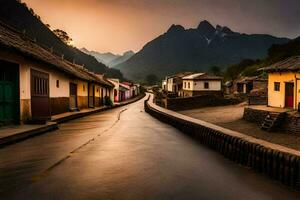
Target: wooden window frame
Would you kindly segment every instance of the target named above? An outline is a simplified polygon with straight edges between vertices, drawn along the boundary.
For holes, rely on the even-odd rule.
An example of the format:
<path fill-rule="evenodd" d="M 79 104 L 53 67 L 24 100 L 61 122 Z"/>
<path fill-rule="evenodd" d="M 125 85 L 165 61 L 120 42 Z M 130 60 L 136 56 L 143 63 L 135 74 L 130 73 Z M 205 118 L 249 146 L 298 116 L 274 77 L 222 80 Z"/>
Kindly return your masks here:
<path fill-rule="evenodd" d="M 204 89 L 209 89 L 209 83 L 210 82 L 206 81 L 204 83 Z"/>
<path fill-rule="evenodd" d="M 274 82 L 274 91 L 276 92 L 280 92 L 280 82 Z"/>

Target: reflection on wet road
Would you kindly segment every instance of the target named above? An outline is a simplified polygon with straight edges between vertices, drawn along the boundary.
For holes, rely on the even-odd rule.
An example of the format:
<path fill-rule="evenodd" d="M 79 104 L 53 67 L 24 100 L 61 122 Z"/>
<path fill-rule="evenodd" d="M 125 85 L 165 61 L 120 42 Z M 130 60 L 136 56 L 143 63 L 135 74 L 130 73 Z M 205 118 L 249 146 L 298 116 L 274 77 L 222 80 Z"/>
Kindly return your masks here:
<path fill-rule="evenodd" d="M 119 200 L 126 199 L 244 199 L 299 199 L 299 193 L 289 190 L 280 184 L 229 161 L 217 153 L 199 144 L 175 129 L 154 119 L 143 111 L 143 100 L 130 105 L 69 122 L 61 125 L 59 130 L 40 136 L 0 149 L 0 199 L 115 199 Z"/>

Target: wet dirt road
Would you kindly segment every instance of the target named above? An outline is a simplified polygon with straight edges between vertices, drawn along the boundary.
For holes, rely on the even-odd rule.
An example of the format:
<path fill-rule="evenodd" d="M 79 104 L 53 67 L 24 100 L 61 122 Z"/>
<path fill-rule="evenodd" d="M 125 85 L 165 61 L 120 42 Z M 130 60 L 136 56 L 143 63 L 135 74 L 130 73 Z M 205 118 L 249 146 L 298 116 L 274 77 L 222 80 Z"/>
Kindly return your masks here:
<path fill-rule="evenodd" d="M 142 100 L 130 105 L 116 109 L 107 111 L 69 122 L 61 125 L 59 130 L 43 135 L 0 149 L 0 199 L 102 199 L 106 200 L 111 199 L 121 200 L 126 199 L 156 200 L 161 199 L 244 199 L 299 199 L 300 193 L 290 190 L 279 183 L 274 182 L 263 176 L 255 173 L 224 158 L 219 154 L 201 145 L 170 126 L 160 122 L 144 112 Z"/>

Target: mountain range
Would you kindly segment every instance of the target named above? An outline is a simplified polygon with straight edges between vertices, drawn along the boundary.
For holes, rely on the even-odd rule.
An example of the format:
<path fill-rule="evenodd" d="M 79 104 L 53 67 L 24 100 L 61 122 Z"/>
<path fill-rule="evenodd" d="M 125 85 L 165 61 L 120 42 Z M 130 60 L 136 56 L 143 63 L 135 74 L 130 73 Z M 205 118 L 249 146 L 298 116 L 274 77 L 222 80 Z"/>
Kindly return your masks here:
<path fill-rule="evenodd" d="M 160 78 L 182 71 L 207 71 L 213 66 L 218 66 L 224 69 L 229 65 L 237 63 L 244 59 L 260 59 L 266 57 L 269 48 L 274 44 L 282 44 L 286 43 L 291 39 L 285 38 L 280 38 L 264 34 L 245 34 L 236 32 L 225 26 L 218 25 L 214 27 L 206 20 L 201 22 L 197 28 L 187 29 L 180 25 L 173 25 L 163 34 L 148 43 L 138 52 L 126 61 L 114 67 L 120 69 L 124 76 L 133 80 L 144 80 L 147 75 L 153 74 Z"/>
<path fill-rule="evenodd" d="M 1 0 L 0 13 L 0 21 L 8 25 L 13 27 L 18 30 L 25 33 L 26 36 L 34 40 L 41 46 L 47 49 L 52 48 L 54 53 L 58 55 L 64 55 L 64 58 L 70 61 L 74 61 L 78 64 L 83 65 L 89 70 L 94 72 L 103 73 L 107 76 L 122 79 L 123 77 L 120 71 L 115 69 L 110 68 L 103 64 L 99 62 L 92 56 L 84 53 L 78 49 L 74 47 L 67 45 L 63 42 L 50 30 L 48 26 L 43 23 L 38 16 L 23 3 L 13 0 Z"/>
<path fill-rule="evenodd" d="M 132 51 L 123 52 L 125 53 L 122 55 L 114 54 L 110 52 L 104 53 L 100 53 L 96 51 L 90 51 L 85 48 L 81 48 L 80 50 L 85 53 L 90 55 L 94 57 L 100 62 L 110 67 L 113 67 L 117 65 L 126 61 L 134 55 L 134 52 Z"/>

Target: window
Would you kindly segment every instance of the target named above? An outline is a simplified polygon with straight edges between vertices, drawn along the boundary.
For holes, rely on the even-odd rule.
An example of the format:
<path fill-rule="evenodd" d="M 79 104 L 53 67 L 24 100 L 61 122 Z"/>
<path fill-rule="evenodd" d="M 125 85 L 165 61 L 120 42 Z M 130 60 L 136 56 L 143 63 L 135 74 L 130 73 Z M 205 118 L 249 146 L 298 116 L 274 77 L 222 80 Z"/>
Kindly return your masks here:
<path fill-rule="evenodd" d="M 188 88 L 190 88 L 190 82 L 188 82 Z"/>
<path fill-rule="evenodd" d="M 209 82 L 204 82 L 204 87 L 205 89 L 209 89 Z"/>
<path fill-rule="evenodd" d="M 56 80 L 56 87 L 59 88 L 59 80 Z"/>
<path fill-rule="evenodd" d="M 83 91 L 85 91 L 85 85 L 83 85 Z"/>
<path fill-rule="evenodd" d="M 274 82 L 274 91 L 280 91 L 280 82 Z"/>
<path fill-rule="evenodd" d="M 184 88 L 186 88 L 186 82 L 184 82 Z"/>

